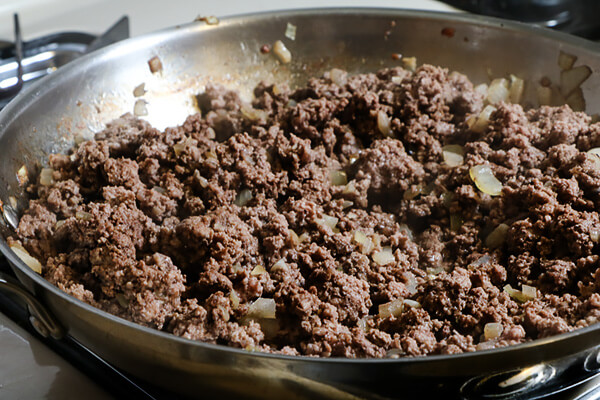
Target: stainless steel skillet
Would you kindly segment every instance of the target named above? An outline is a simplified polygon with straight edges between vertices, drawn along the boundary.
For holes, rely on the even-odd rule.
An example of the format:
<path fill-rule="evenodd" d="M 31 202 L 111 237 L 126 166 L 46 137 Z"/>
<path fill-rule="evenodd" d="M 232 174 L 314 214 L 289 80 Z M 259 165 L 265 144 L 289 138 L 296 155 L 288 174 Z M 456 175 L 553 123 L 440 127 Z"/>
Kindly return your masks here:
<path fill-rule="evenodd" d="M 198 93 L 209 80 L 237 88 L 248 97 L 257 81 L 299 83 L 334 67 L 364 73 L 400 63 L 390 56 L 394 53 L 416 57 L 419 63 L 439 64 L 466 74 L 475 82 L 488 82 L 489 76 L 498 77 L 512 73 L 528 81 L 527 99 L 534 101 L 536 84 L 543 76 L 555 82 L 559 81 L 558 55 L 562 51 L 578 56 L 577 65 L 587 65 L 595 72 L 600 67 L 600 49 L 595 43 L 536 28 L 472 16 L 376 9 L 330 9 L 260 14 L 228 18 L 213 26 L 198 22 L 122 42 L 79 59 L 23 92 L 0 113 L 0 199 L 3 203 L 1 251 L 7 256 L 20 282 L 50 313 L 41 320 L 55 320 L 70 335 L 113 364 L 134 375 L 179 393 L 210 398 L 217 393 L 256 398 L 298 398 L 366 396 L 397 397 L 438 387 L 455 389 L 474 377 L 525 369 L 523 382 L 543 383 L 563 370 L 582 363 L 590 371 L 597 367 L 595 346 L 600 342 L 600 325 L 517 346 L 467 354 L 379 360 L 324 359 L 270 355 L 191 341 L 124 321 L 70 297 L 33 272 L 8 248 L 5 240 L 27 198 L 15 174 L 24 164 L 32 176 L 50 153 L 67 151 L 77 134 L 90 137 L 108 121 L 134 108 L 133 88 L 145 82 L 148 120 L 160 128 L 179 123 L 194 110 L 193 94 Z M 261 54 L 261 45 L 282 39 L 293 54 L 291 64 L 282 64 L 271 54 Z M 590 114 L 600 107 L 599 77 L 594 73 L 582 86 Z M 162 60 L 163 71 L 152 75 L 146 62 L 156 55 Z M 283 36 L 288 22 L 298 27 L 294 42 Z M 462 391 L 484 390 L 472 379 Z M 0 289 L 8 286 L 0 281 Z"/>

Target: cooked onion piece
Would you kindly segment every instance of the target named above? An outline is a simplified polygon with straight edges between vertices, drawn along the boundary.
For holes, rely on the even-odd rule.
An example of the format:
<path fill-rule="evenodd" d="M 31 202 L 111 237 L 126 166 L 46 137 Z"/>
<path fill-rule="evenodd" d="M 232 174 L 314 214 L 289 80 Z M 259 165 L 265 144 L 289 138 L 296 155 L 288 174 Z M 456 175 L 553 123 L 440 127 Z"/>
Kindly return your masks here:
<path fill-rule="evenodd" d="M 231 305 L 233 310 L 237 310 L 239 308 L 240 300 L 240 299 L 236 291 L 234 290 L 232 290 L 229 295 L 230 301 L 231 301 Z"/>
<path fill-rule="evenodd" d="M 393 254 L 392 249 L 391 247 L 384 247 L 381 251 L 375 252 L 372 256 L 374 262 L 380 265 L 386 265 L 395 262 L 395 258 Z"/>
<path fill-rule="evenodd" d="M 361 253 L 366 254 L 370 254 L 374 246 L 372 241 L 367 235 L 362 232 L 358 230 L 356 230 L 353 237 L 354 241 L 360 246 L 360 249 Z"/>
<path fill-rule="evenodd" d="M 380 318 L 386 318 L 392 316 L 398 317 L 402 314 L 404 305 L 403 299 L 397 299 L 390 302 L 379 305 L 378 309 Z"/>
<path fill-rule="evenodd" d="M 583 82 L 588 79 L 592 72 L 590 68 L 586 65 L 582 65 L 568 70 L 563 70 L 560 75 L 560 85 L 561 91 L 566 97 L 570 94 L 575 90 L 580 87 Z"/>
<path fill-rule="evenodd" d="M 404 305 L 414 308 L 420 308 L 422 307 L 420 303 L 418 301 L 407 299 L 406 299 L 403 301 Z"/>
<path fill-rule="evenodd" d="M 348 183 L 347 179 L 347 175 L 345 172 L 337 170 L 331 170 L 329 174 L 332 185 L 337 186 L 343 186 L 347 184 Z"/>
<path fill-rule="evenodd" d="M 267 273 L 266 272 L 265 268 L 261 265 L 257 265 L 251 272 L 251 275 L 254 276 L 259 276 L 265 273 Z"/>
<path fill-rule="evenodd" d="M 286 26 L 285 36 L 291 40 L 295 40 L 296 36 L 297 27 L 294 25 L 288 22 Z"/>
<path fill-rule="evenodd" d="M 137 99 L 134 105 L 134 115 L 139 117 L 140 116 L 144 116 L 148 115 L 147 104 L 147 102 L 143 99 Z"/>
<path fill-rule="evenodd" d="M 502 188 L 502 184 L 494 175 L 489 165 L 477 165 L 469 169 L 470 176 L 473 181 L 479 190 L 489 195 L 493 196 L 497 196 L 501 194 Z"/>
<path fill-rule="evenodd" d="M 249 201 L 253 198 L 253 195 L 250 189 L 244 189 L 239 192 L 234 201 L 234 204 L 240 207 L 247 205 Z"/>
<path fill-rule="evenodd" d="M 451 167 L 455 167 L 463 164 L 464 158 L 463 160 L 464 151 L 461 145 L 447 145 L 442 147 L 442 153 L 445 164 Z"/>
<path fill-rule="evenodd" d="M 495 322 L 493 323 L 487 323 L 484 327 L 484 334 L 485 340 L 495 339 L 496 338 L 500 337 L 503 331 L 503 327 L 501 323 Z"/>
<path fill-rule="evenodd" d="M 539 105 L 550 105 L 552 102 L 552 90 L 550 87 L 542 86 L 538 86 L 537 91 L 537 96 Z"/>
<path fill-rule="evenodd" d="M 504 244 L 509 227 L 507 224 L 501 223 L 486 237 L 485 243 L 488 248 L 494 249 L 500 247 Z"/>
<path fill-rule="evenodd" d="M 135 87 L 133 91 L 134 98 L 135 97 L 142 97 L 146 92 L 145 87 L 145 83 L 141 83 L 141 84 Z"/>
<path fill-rule="evenodd" d="M 522 285 L 522 290 L 520 291 L 511 287 L 510 283 L 504 286 L 504 290 L 510 297 L 519 302 L 523 303 L 533 299 L 537 298 L 537 289 L 531 286 L 526 285 Z"/>
<path fill-rule="evenodd" d="M 322 226 L 327 226 L 332 229 L 335 233 L 339 232 L 339 231 L 336 226 L 339 219 L 335 217 L 327 215 L 328 214 L 323 214 L 323 217 L 316 220 L 316 223 Z"/>
<path fill-rule="evenodd" d="M 568 70 L 572 68 L 577 59 L 577 56 L 560 51 L 558 59 L 558 64 L 561 70 Z"/>
<path fill-rule="evenodd" d="M 391 130 L 391 122 L 390 118 L 384 111 L 380 110 L 379 109 L 377 116 L 377 125 L 379 130 L 383 135 L 387 136 L 391 136 L 392 131 Z"/>
<path fill-rule="evenodd" d="M 489 104 L 497 104 L 501 102 L 505 102 L 508 100 L 510 92 L 509 93 L 508 83 L 507 79 L 503 78 L 499 78 L 493 80 L 490 84 L 487 95 L 486 99 Z"/>
<path fill-rule="evenodd" d="M 570 107 L 573 111 L 585 111 L 586 107 L 586 102 L 583 93 L 582 89 L 579 87 L 574 90 L 565 100 L 565 101 Z"/>
<path fill-rule="evenodd" d="M 35 257 L 31 256 L 25 248 L 19 244 L 15 243 L 10 246 L 11 250 L 30 268 L 37 273 L 40 274 L 42 273 L 42 265 Z"/>
<path fill-rule="evenodd" d="M 270 319 L 274 319 L 276 316 L 276 304 L 274 299 L 263 298 L 259 298 L 252 303 L 251 303 L 248 309 L 247 316 L 250 317 Z"/>
<path fill-rule="evenodd" d="M 416 70 L 417 65 L 417 61 L 416 57 L 403 57 L 402 59 L 402 63 L 405 69 L 406 69 L 413 72 Z"/>
<path fill-rule="evenodd" d="M 162 63 L 159 57 L 157 56 L 153 56 L 148 62 L 149 68 L 152 73 L 156 73 L 162 71 L 163 67 Z"/>
<path fill-rule="evenodd" d="M 517 77 L 511 74 L 510 76 L 510 80 L 509 99 L 511 103 L 518 104 L 521 102 L 522 97 L 524 89 L 524 80 Z"/>
<path fill-rule="evenodd" d="M 53 184 L 54 182 L 53 176 L 54 170 L 50 168 L 42 168 L 40 172 L 40 184 L 45 186 L 49 186 Z"/>
<path fill-rule="evenodd" d="M 284 259 L 282 259 L 284 258 L 280 259 L 274 264 L 273 265 L 270 270 L 271 272 L 275 272 L 281 270 L 286 270 L 288 266 Z"/>
<path fill-rule="evenodd" d="M 480 113 L 478 116 L 473 116 L 469 117 L 466 122 L 470 129 L 474 132 L 479 133 L 483 133 L 487 127 L 489 123 L 490 118 L 493 112 L 496 111 L 496 107 L 491 105 L 487 105 Z"/>
<path fill-rule="evenodd" d="M 19 183 L 20 186 L 24 186 L 28 181 L 28 171 L 26 166 L 22 165 L 17 172 L 17 179 Z"/>
<path fill-rule="evenodd" d="M 274 43 L 273 48 L 273 50 L 274 54 L 278 57 L 281 62 L 285 64 L 290 63 L 292 58 L 291 52 L 290 52 L 282 41 L 278 40 Z"/>

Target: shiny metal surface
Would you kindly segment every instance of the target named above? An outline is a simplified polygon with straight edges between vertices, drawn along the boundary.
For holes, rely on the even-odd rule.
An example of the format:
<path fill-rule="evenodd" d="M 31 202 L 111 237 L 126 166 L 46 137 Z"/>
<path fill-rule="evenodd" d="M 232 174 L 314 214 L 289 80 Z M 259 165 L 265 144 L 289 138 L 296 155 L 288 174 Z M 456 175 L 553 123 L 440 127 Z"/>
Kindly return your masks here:
<path fill-rule="evenodd" d="M 61 339 L 64 335 L 64 330 L 60 324 L 38 301 L 33 295 L 23 288 L 17 283 L 11 282 L 10 278 L 6 277 L 0 272 L 0 291 L 10 294 L 16 297 L 25 304 L 30 316 L 30 322 L 39 334 L 45 337 L 51 336 L 55 339 Z"/>
<path fill-rule="evenodd" d="M 535 85 L 543 76 L 558 82 L 557 56 L 561 50 L 578 56 L 578 64 L 588 64 L 595 72 L 600 65 L 600 48 L 594 43 L 545 30 L 476 17 L 431 13 L 384 10 L 349 9 L 284 12 L 229 18 L 212 27 L 199 22 L 122 42 L 75 61 L 21 93 L 0 115 L 0 197 L 4 210 L 0 225 L 4 237 L 10 234 L 10 221 L 27 203 L 15 173 L 24 164 L 33 176 L 50 153 L 67 151 L 78 133 L 90 137 L 110 120 L 134 108 L 133 89 L 142 82 L 147 86 L 148 120 L 160 128 L 179 123 L 195 108 L 194 96 L 209 80 L 239 89 L 248 98 L 254 85 L 261 80 L 296 84 L 336 66 L 355 72 L 375 71 L 381 67 L 399 65 L 391 56 L 392 52 L 417 57 L 419 63 L 438 64 L 465 73 L 476 83 L 513 73 L 527 80 L 526 99 L 535 99 Z M 263 354 L 187 340 L 124 321 L 70 297 L 34 273 L 13 254 L 2 237 L 0 249 L 10 261 L 19 280 L 52 312 L 74 338 L 127 372 L 180 393 L 202 397 L 225 393 L 253 398 L 307 398 L 398 397 L 429 390 L 450 390 L 452 382 L 501 371 L 516 370 L 540 363 L 575 363 L 583 360 L 600 339 L 599 325 L 517 346 L 466 354 L 379 360 L 321 359 Z M 260 54 L 261 45 L 284 39 L 293 56 L 292 63 L 283 65 L 271 54 Z M 588 113 L 598 111 L 600 78 L 596 72 L 583 84 Z M 155 56 L 159 56 L 164 67 L 161 73 L 151 74 L 146 61 Z M 283 37 L 288 22 L 298 26 L 295 42 Z M 452 38 L 440 33 L 447 27 L 455 29 Z M 16 198 L 16 210 L 12 207 L 10 197 Z"/>

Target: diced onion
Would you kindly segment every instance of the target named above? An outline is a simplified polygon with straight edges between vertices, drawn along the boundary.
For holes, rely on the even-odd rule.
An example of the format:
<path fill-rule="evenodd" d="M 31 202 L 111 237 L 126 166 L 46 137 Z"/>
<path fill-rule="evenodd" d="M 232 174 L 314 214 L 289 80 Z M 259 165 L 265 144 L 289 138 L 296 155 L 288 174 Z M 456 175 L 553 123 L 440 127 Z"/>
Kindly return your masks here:
<path fill-rule="evenodd" d="M 17 243 L 10 246 L 11 250 L 30 268 L 37 273 L 40 274 L 42 273 L 42 266 L 40 262 L 34 257 L 30 255 L 28 251 L 22 246 Z"/>
<path fill-rule="evenodd" d="M 418 283 L 416 278 L 412 272 L 408 272 L 403 275 L 407 279 L 407 283 L 405 285 L 405 286 L 409 293 L 413 294 L 417 293 L 417 285 Z"/>
<path fill-rule="evenodd" d="M 492 249 L 494 249 L 502 246 L 506 238 L 507 233 L 509 229 L 509 227 L 507 224 L 501 223 L 486 237 L 485 242 L 486 246 Z"/>
<path fill-rule="evenodd" d="M 348 183 L 344 189 L 343 192 L 345 194 L 351 194 L 356 193 L 357 189 L 356 191 L 355 181 L 353 180 L 349 182 Z"/>
<path fill-rule="evenodd" d="M 453 231 L 458 231 L 462 225 L 463 224 L 463 220 L 461 216 L 457 214 L 451 214 L 450 217 L 450 229 Z"/>
<path fill-rule="evenodd" d="M 240 110 L 243 115 L 251 121 L 264 121 L 267 119 L 268 115 L 266 111 L 260 109 L 256 109 L 249 105 L 245 104 L 241 106 Z"/>
<path fill-rule="evenodd" d="M 148 111 L 146 107 L 147 103 L 144 99 L 137 99 L 134 105 L 134 115 L 137 116 L 144 116 L 148 115 Z"/>
<path fill-rule="evenodd" d="M 545 105 L 550 105 L 552 101 L 552 90 L 550 87 L 542 86 L 538 86 L 537 89 L 537 96 L 538 102 L 540 106 Z"/>
<path fill-rule="evenodd" d="M 345 172 L 338 170 L 331 170 L 329 174 L 332 185 L 337 186 L 343 186 L 347 184 L 348 183 L 347 179 L 347 175 Z"/>
<path fill-rule="evenodd" d="M 77 219 L 86 220 L 91 220 L 93 216 L 89 213 L 84 211 L 76 211 L 75 215 Z"/>
<path fill-rule="evenodd" d="M 391 82 L 395 84 L 401 84 L 403 80 L 403 78 L 399 76 L 392 76 L 391 78 Z"/>
<path fill-rule="evenodd" d="M 537 290 L 535 287 L 523 284 L 522 287 L 522 292 L 525 297 L 531 299 L 535 299 L 537 296 Z"/>
<path fill-rule="evenodd" d="M 271 272 L 275 272 L 279 270 L 286 270 L 288 266 L 284 259 L 282 259 L 284 258 L 280 259 L 274 264 L 273 265 L 270 270 Z"/>
<path fill-rule="evenodd" d="M 479 190 L 489 195 L 493 196 L 497 196 L 501 194 L 502 190 L 502 184 L 494 175 L 491 169 L 488 165 L 476 165 L 469 169 L 470 176 L 473 181 Z"/>
<path fill-rule="evenodd" d="M 570 95 L 568 95 L 565 101 L 570 107 L 574 111 L 585 111 L 586 107 L 586 102 L 583 93 L 582 89 L 579 87 L 574 90 Z"/>
<path fill-rule="evenodd" d="M 400 348 L 393 348 L 395 349 L 391 349 L 386 352 L 386 358 L 398 358 L 403 355 L 405 354 L 404 350 Z"/>
<path fill-rule="evenodd" d="M 474 91 L 484 96 L 487 96 L 488 89 L 488 85 L 484 83 L 477 85 L 475 88 L 474 86 Z"/>
<path fill-rule="evenodd" d="M 273 319 L 276 317 L 276 305 L 274 299 L 263 298 L 259 298 L 252 303 L 251 303 L 248 309 L 247 316 L 252 317 L 260 318 Z"/>
<path fill-rule="evenodd" d="M 420 308 L 422 307 L 420 303 L 414 300 L 406 299 L 403 301 L 404 305 L 406 305 L 413 308 Z"/>
<path fill-rule="evenodd" d="M 159 186 L 155 186 L 151 189 L 158 193 L 163 194 L 167 191 L 163 188 Z"/>
<path fill-rule="evenodd" d="M 368 326 L 368 321 L 373 319 L 373 316 L 365 316 L 357 321 L 357 326 L 362 330 L 367 333 L 370 329 L 369 324 Z"/>
<path fill-rule="evenodd" d="M 342 209 L 345 209 L 351 207 L 354 203 L 352 201 L 344 200 L 343 199 L 342 205 Z"/>
<path fill-rule="evenodd" d="M 332 82 L 337 85 L 340 86 L 344 86 L 347 82 L 347 73 L 340 69 L 334 68 L 329 71 L 329 76 Z"/>
<path fill-rule="evenodd" d="M 389 116 L 383 111 L 379 109 L 377 116 L 377 125 L 379 130 L 382 134 L 386 136 L 390 136 L 392 132 L 391 127 L 391 120 Z"/>
<path fill-rule="evenodd" d="M 463 157 L 464 151 L 461 145 L 447 145 L 442 147 L 442 153 L 445 164 L 451 167 L 455 167 L 463 164 Z"/>
<path fill-rule="evenodd" d="M 239 308 L 240 300 L 240 299 L 236 291 L 234 290 L 232 290 L 229 295 L 230 301 L 231 301 L 231 305 L 233 310 L 237 310 Z"/>
<path fill-rule="evenodd" d="M 443 271 L 444 271 L 443 267 L 439 266 L 437 267 L 427 267 L 426 270 L 427 274 L 432 275 L 430 276 L 435 276 L 439 274 Z"/>
<path fill-rule="evenodd" d="M 490 118 L 493 112 L 496 111 L 496 107 L 491 105 L 487 105 L 480 113 L 478 116 L 472 116 L 466 121 L 468 126 L 473 132 L 478 133 L 483 133 L 487 127 L 489 123 Z"/>
<path fill-rule="evenodd" d="M 302 243 L 308 241 L 310 237 L 308 233 L 306 232 L 305 232 L 301 234 L 298 239 L 299 239 L 299 242 Z"/>
<path fill-rule="evenodd" d="M 261 265 L 257 265 L 251 272 L 251 275 L 254 276 L 259 276 L 265 273 L 267 273 L 266 272 L 265 268 Z"/>
<path fill-rule="evenodd" d="M 129 304 L 129 302 L 123 293 L 119 293 L 117 294 L 116 294 L 115 298 L 119 304 L 122 308 L 128 308 Z"/>
<path fill-rule="evenodd" d="M 296 26 L 288 22 L 286 26 L 285 36 L 291 40 L 295 40 L 296 36 L 296 32 L 297 28 Z"/>
<path fill-rule="evenodd" d="M 322 226 L 326 226 L 330 228 L 335 232 L 337 230 L 336 226 L 339 220 L 337 217 L 330 216 L 326 214 L 323 214 L 323 217 L 316 220 L 317 224 L 321 225 Z"/>
<path fill-rule="evenodd" d="M 163 67 L 162 63 L 159 57 L 157 56 L 153 56 L 148 62 L 149 68 L 152 73 L 156 73 L 162 71 Z"/>
<path fill-rule="evenodd" d="M 524 80 L 517 77 L 511 74 L 510 79 L 509 99 L 511 103 L 515 104 L 519 104 L 521 101 L 524 89 Z"/>
<path fill-rule="evenodd" d="M 133 91 L 134 98 L 135 97 L 139 97 L 143 96 L 146 92 L 145 87 L 145 83 L 141 83 L 141 84 L 135 87 Z"/>
<path fill-rule="evenodd" d="M 248 189 L 244 189 L 239 192 L 234 201 L 234 204 L 240 207 L 242 207 L 246 205 L 253 197 L 252 191 Z"/>
<path fill-rule="evenodd" d="M 286 64 L 290 62 L 291 62 L 292 57 L 291 53 L 287 48 L 283 42 L 279 40 L 278 40 L 274 43 L 273 48 L 273 52 L 279 59 L 282 63 Z"/>
<path fill-rule="evenodd" d="M 18 170 L 16 175 L 20 186 L 21 186 L 25 185 L 28 181 L 28 173 L 26 165 L 22 165 Z"/>
<path fill-rule="evenodd" d="M 484 327 L 484 334 L 485 340 L 495 339 L 496 338 L 500 337 L 503 331 L 503 327 L 501 323 L 493 322 L 495 323 L 487 323 Z"/>
<path fill-rule="evenodd" d="M 568 70 L 572 68 L 577 59 L 577 56 L 560 51 L 558 59 L 558 64 L 561 70 Z"/>
<path fill-rule="evenodd" d="M 232 272 L 235 274 L 237 274 L 243 271 L 243 269 L 240 263 L 238 262 L 239 263 L 235 263 L 232 268 Z"/>
<path fill-rule="evenodd" d="M 485 264 L 491 261 L 491 256 L 490 256 L 486 254 L 481 257 L 474 262 L 469 265 L 470 266 L 477 267 Z"/>
<path fill-rule="evenodd" d="M 194 177 L 198 182 L 202 188 L 206 188 L 207 187 L 209 183 L 207 179 L 203 177 L 197 169 L 194 172 Z M 175 144 L 174 148 L 176 146 Z M 178 152 L 176 151 L 175 151 L 176 153 Z"/>
<path fill-rule="evenodd" d="M 411 200 L 415 198 L 423 192 L 424 186 L 421 184 L 417 185 L 413 185 L 406 190 L 403 195 L 404 200 Z"/>
<path fill-rule="evenodd" d="M 371 239 L 365 234 L 359 230 L 354 231 L 354 236 L 353 238 L 356 243 L 359 244 L 361 253 L 366 254 L 370 254 L 370 253 L 374 247 Z"/>
<path fill-rule="evenodd" d="M 390 302 L 379 305 L 378 309 L 380 318 L 386 318 L 392 316 L 398 317 L 402 314 L 404 305 L 403 299 L 397 299 Z"/>
<path fill-rule="evenodd" d="M 50 168 L 42 168 L 40 172 L 40 184 L 46 186 L 52 185 L 54 182 L 53 176 L 54 170 Z"/>
<path fill-rule="evenodd" d="M 513 288 L 509 283 L 503 287 L 505 293 L 507 293 L 510 297 L 519 302 L 523 303 L 536 298 L 537 296 L 537 290 L 530 286 L 526 285 L 522 285 L 523 291 L 518 290 Z M 527 294 L 524 293 L 526 290 Z"/>
<path fill-rule="evenodd" d="M 383 266 L 384 265 L 391 264 L 389 263 L 395 262 L 395 258 L 393 254 L 392 249 L 391 247 L 384 247 L 381 251 L 375 252 L 372 256 L 373 261 L 378 264 Z"/>
<path fill-rule="evenodd" d="M 290 238 L 291 243 L 295 246 L 299 244 L 300 243 L 299 238 L 295 231 L 291 230 L 293 229 L 288 229 L 288 231 Z"/>
<path fill-rule="evenodd" d="M 589 235 L 590 233 L 590 238 L 594 243 L 598 243 L 600 240 L 600 229 L 596 227 L 590 229 Z"/>
<path fill-rule="evenodd" d="M 490 84 L 487 95 L 486 99 L 488 103 L 492 104 L 496 104 L 498 103 L 507 101 L 509 97 L 508 81 L 504 78 L 499 78 L 493 80 Z"/>
<path fill-rule="evenodd" d="M 416 70 L 417 65 L 417 61 L 416 57 L 403 57 L 402 59 L 402 63 L 405 69 L 406 69 L 413 72 Z"/>
<path fill-rule="evenodd" d="M 570 94 L 575 90 L 580 87 L 583 82 L 588 79 L 592 72 L 589 66 L 585 65 L 583 65 L 570 69 L 561 71 L 560 78 L 560 85 L 561 93 L 566 96 Z"/>

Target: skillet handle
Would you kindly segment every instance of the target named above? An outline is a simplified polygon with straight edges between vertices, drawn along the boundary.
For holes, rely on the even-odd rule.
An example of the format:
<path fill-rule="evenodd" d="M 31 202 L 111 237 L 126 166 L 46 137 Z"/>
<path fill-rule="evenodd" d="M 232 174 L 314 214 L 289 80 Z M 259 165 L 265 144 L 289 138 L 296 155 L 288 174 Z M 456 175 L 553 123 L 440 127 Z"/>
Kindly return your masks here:
<path fill-rule="evenodd" d="M 17 283 L 12 282 L 12 280 L 8 280 L 3 274 L 0 274 L 0 291 L 13 295 L 22 301 L 27 305 L 27 309 L 30 315 L 29 320 L 36 331 L 45 338 L 50 336 L 55 339 L 61 339 L 65 334 L 64 328 L 58 322 L 33 295 L 26 290 Z"/>

